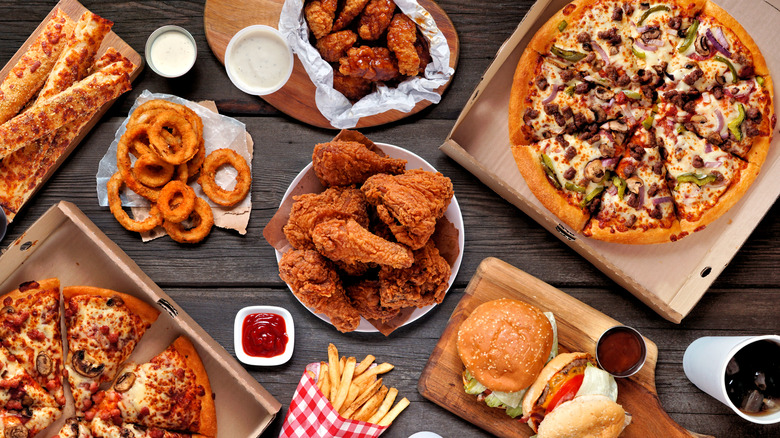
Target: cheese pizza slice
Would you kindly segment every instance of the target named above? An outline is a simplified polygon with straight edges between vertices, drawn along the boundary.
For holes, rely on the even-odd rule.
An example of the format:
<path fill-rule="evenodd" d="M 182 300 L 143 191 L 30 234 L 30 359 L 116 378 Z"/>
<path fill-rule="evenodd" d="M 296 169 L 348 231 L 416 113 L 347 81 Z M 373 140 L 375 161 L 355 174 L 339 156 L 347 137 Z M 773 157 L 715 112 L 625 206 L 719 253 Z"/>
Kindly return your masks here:
<path fill-rule="evenodd" d="M 120 371 L 111 389 L 100 393 L 94 397 L 97 405 L 87 413 L 87 418 L 114 424 L 131 423 L 153 428 L 195 433 L 210 437 L 216 436 L 217 428 L 215 406 L 209 380 L 204 367 L 192 343 L 183 336 L 178 338 L 165 350 L 147 363 L 141 364 L 128 364 Z"/>
<path fill-rule="evenodd" d="M 120 365 L 128 358 L 143 335 L 159 315 L 159 311 L 141 300 L 132 296 L 111 290 L 92 287 L 75 286 L 63 288 L 65 322 L 68 351 L 65 366 L 76 406 L 77 411 L 85 411 L 92 406 L 91 396 L 98 391 L 100 384 L 113 380 Z"/>
<path fill-rule="evenodd" d="M 91 431 L 88 423 L 81 417 L 73 417 L 66 420 L 65 424 L 61 428 L 57 434 L 53 438 L 93 438 L 94 436 Z M 117 435 L 118 438 L 121 435 Z"/>
<path fill-rule="evenodd" d="M 96 416 L 90 424 L 91 430 L 94 438 L 194 438 L 205 437 L 199 434 L 193 434 L 170 431 L 154 427 L 146 427 L 135 424 L 125 423 L 116 424 L 110 420 L 104 420 Z"/>
<path fill-rule="evenodd" d="M 33 379 L 51 394 L 60 406 L 66 404 L 62 381 L 63 355 L 60 322 L 60 302 L 59 279 L 53 278 L 45 280 L 24 282 L 19 288 L 0 297 L 3 306 L 0 312 L 0 336 L 3 344 Z"/>
<path fill-rule="evenodd" d="M 653 132 L 640 127 L 628 142 L 624 155 L 607 184 L 601 199 L 600 209 L 591 219 L 582 234 L 598 239 L 621 243 L 643 244 L 660 243 L 675 240 L 680 232 L 680 224 L 676 217 L 671 195 L 666 183 L 666 170 L 655 142 Z"/>
<path fill-rule="evenodd" d="M 759 167 L 744 161 L 712 144 L 670 119 L 665 119 L 656 123 L 656 143 L 662 146 L 667 175 L 667 182 L 674 200 L 683 232 L 693 232 L 701 229 L 724 213 L 739 200 L 758 174 Z"/>

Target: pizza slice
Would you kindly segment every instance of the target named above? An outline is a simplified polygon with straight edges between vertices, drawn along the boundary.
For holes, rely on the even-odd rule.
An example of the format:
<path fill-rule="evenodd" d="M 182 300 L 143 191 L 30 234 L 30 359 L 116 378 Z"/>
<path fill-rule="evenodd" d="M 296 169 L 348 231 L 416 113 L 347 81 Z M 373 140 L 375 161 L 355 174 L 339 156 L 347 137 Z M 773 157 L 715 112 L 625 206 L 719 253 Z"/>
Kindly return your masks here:
<path fill-rule="evenodd" d="M 68 350 L 65 367 L 76 405 L 77 411 L 86 411 L 92 404 L 91 395 L 97 392 L 100 384 L 113 380 L 119 367 L 133 351 L 138 341 L 159 315 L 159 311 L 141 300 L 126 294 L 106 289 L 91 287 L 76 286 L 63 288 L 66 335 Z"/>
<path fill-rule="evenodd" d="M 81 417 L 72 417 L 68 419 L 59 431 L 53 438 L 93 438 L 94 436 L 91 431 L 88 423 Z M 120 438 L 120 435 L 116 436 Z"/>
<path fill-rule="evenodd" d="M 61 407 L 54 398 L 45 390 L 27 373 L 19 362 L 9 353 L 5 347 L 0 346 L 0 368 L 2 372 L 2 379 L 0 379 L 0 419 L 3 436 L 8 437 L 31 437 L 47 427 L 62 415 Z"/>
<path fill-rule="evenodd" d="M 141 364 L 128 364 L 122 369 L 111 388 L 95 396 L 96 405 L 87 414 L 87 418 L 117 425 L 124 423 L 138 424 L 147 427 L 195 433 L 210 437 L 216 436 L 217 427 L 214 401 L 208 377 L 201 361 L 192 343 L 183 336 L 178 338 L 165 350 L 147 363 Z"/>
<path fill-rule="evenodd" d="M 63 357 L 60 323 L 60 301 L 59 280 L 55 278 L 39 281 L 31 281 L 21 284 L 19 288 L 0 297 L 3 306 L 0 312 L 0 336 L 3 344 L 34 380 L 51 394 L 61 407 L 66 403 L 62 381 Z"/>
<path fill-rule="evenodd" d="M 698 231 L 724 213 L 737 202 L 757 176 L 759 167 L 738 158 L 701 138 L 672 119 L 665 119 L 656 123 L 656 142 L 662 146 L 664 161 L 667 171 L 667 181 L 673 197 L 683 232 Z"/>
<path fill-rule="evenodd" d="M 676 217 L 671 195 L 666 183 L 666 171 L 652 132 L 640 127 L 631 138 L 626 147 L 624 155 L 613 175 L 609 178 L 597 213 L 592 217 L 583 231 L 584 235 L 597 239 L 621 243 L 638 244 L 660 243 L 675 240 L 680 231 L 680 224 Z"/>
<path fill-rule="evenodd" d="M 154 427 L 146 427 L 128 423 L 115 424 L 110 420 L 106 421 L 96 416 L 90 424 L 92 435 L 89 437 L 100 438 L 192 438 L 205 437 L 202 435 L 185 433 L 170 431 Z"/>
<path fill-rule="evenodd" d="M 576 231 L 582 231 L 592 212 L 597 210 L 600 200 L 600 195 L 609 179 L 608 173 L 614 170 L 622 153 L 622 146 L 614 141 L 614 136 L 606 130 L 591 139 L 592 143 L 582 140 L 570 135 L 563 135 L 548 139 L 526 146 L 514 146 L 512 150 L 516 163 L 531 190 L 540 202 Z"/>

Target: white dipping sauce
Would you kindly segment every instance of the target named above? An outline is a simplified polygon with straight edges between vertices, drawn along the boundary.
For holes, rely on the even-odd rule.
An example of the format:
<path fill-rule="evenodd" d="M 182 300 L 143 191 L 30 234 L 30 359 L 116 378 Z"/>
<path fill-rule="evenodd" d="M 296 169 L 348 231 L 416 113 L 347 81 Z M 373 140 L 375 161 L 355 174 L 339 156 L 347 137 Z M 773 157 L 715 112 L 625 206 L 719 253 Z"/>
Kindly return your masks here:
<path fill-rule="evenodd" d="M 247 92 L 266 93 L 275 91 L 283 85 L 289 77 L 292 65 L 292 56 L 289 48 L 282 38 L 272 31 L 261 28 L 255 28 L 242 35 L 237 35 L 237 39 L 230 44 L 227 60 L 227 67 L 231 77 L 238 87 Z"/>
<path fill-rule="evenodd" d="M 165 76 L 174 77 L 180 76 L 186 73 L 193 65 L 196 57 L 196 53 L 194 45 L 188 36 L 176 30 L 168 30 L 156 37 L 152 44 L 150 52 L 151 57 L 151 61 L 155 69 Z"/>

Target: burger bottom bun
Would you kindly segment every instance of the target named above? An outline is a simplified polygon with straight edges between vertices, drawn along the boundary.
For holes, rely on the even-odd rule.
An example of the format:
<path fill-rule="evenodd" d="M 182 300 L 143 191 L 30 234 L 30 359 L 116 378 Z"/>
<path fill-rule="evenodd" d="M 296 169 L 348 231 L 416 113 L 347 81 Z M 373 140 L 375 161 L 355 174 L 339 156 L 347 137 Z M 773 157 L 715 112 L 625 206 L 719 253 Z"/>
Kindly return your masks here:
<path fill-rule="evenodd" d="M 631 421 L 631 417 L 624 411 L 622 407 L 605 396 L 597 395 L 585 395 L 573 399 L 558 406 L 546 416 L 538 428 L 537 438 L 616 438 Z"/>

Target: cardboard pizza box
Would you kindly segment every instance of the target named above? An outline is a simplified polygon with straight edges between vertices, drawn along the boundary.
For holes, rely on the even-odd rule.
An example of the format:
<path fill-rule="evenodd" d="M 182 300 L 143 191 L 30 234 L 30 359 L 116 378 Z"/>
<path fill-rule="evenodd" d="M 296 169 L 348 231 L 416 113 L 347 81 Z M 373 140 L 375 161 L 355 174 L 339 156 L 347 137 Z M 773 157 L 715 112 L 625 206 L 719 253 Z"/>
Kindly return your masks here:
<path fill-rule="evenodd" d="M 704 229 L 675 242 L 652 245 L 627 245 L 598 241 L 577 234 L 544 207 L 531 192 L 517 168 L 511 153 L 508 132 L 508 104 L 514 71 L 523 51 L 537 30 L 553 15 L 567 4 L 568 0 L 539 0 L 533 6 L 513 34 L 502 46 L 463 110 L 452 130 L 440 149 L 467 169 L 498 194 L 519 208 L 610 277 L 668 320 L 678 323 L 687 315 L 738 251 L 780 194 L 780 186 L 773 181 L 780 175 L 780 135 L 776 130 L 767 158 L 757 179 L 744 196 L 732 209 Z M 741 23 L 759 46 L 775 79 L 780 76 L 780 53 L 776 49 L 776 26 L 780 21 L 780 0 L 751 1 L 749 7 L 739 0 L 714 0 Z M 774 97 L 775 114 L 779 107 L 777 92 Z"/>
<path fill-rule="evenodd" d="M 219 344 L 164 292 L 112 241 L 72 203 L 62 201 L 52 207 L 15 241 L 10 244 L 0 258 L 0 295 L 16 289 L 20 283 L 34 279 L 59 278 L 61 286 L 84 285 L 111 289 L 135 296 L 161 310 L 158 319 L 144 335 L 129 360 L 144 362 L 158 354 L 180 335 L 186 335 L 193 343 L 206 369 L 215 398 L 218 432 L 218 437 L 258 437 L 272 421 L 282 405 L 269 393 Z M 67 405 L 62 417 L 40 436 L 53 436 L 67 419 L 75 414 L 70 390 L 66 389 Z"/>

